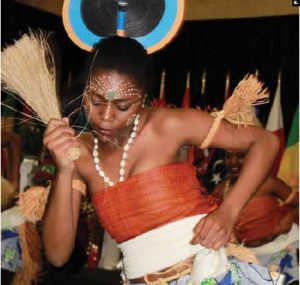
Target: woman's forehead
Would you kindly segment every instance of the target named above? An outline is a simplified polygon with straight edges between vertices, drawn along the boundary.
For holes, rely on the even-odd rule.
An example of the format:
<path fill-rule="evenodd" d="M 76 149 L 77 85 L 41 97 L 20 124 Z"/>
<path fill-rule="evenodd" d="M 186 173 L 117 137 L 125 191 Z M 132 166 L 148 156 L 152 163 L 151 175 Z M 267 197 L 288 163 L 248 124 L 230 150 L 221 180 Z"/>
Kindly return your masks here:
<path fill-rule="evenodd" d="M 106 100 L 122 99 L 128 97 L 137 97 L 142 98 L 143 93 L 142 89 L 137 86 L 132 78 L 126 75 L 122 74 L 112 71 L 102 71 L 94 74 L 90 79 L 89 88 L 94 90 L 99 94 L 105 96 Z"/>
<path fill-rule="evenodd" d="M 91 77 L 91 81 L 96 80 L 101 80 L 111 85 L 132 85 L 138 87 L 136 82 L 133 77 L 127 74 L 116 72 L 118 71 L 103 70 L 101 71 L 93 72 L 92 76 Z"/>

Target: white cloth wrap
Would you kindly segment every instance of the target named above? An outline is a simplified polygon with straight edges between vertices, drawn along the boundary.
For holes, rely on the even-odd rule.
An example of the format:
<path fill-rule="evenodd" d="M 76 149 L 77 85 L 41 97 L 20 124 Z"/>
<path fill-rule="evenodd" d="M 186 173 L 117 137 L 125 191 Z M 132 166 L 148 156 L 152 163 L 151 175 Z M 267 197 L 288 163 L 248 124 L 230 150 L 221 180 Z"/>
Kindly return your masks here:
<path fill-rule="evenodd" d="M 131 279 L 141 277 L 147 274 L 159 271 L 186 259 L 191 256 L 196 255 L 191 274 L 189 284 L 195 284 L 203 279 L 217 276 L 226 273 L 230 266 L 224 248 L 217 250 L 208 249 L 200 245 L 191 245 L 190 242 L 193 237 L 193 230 L 195 226 L 205 215 L 198 215 L 186 218 L 149 231 L 134 238 L 118 245 L 123 255 L 123 261 L 124 271 L 126 278 Z"/>
<path fill-rule="evenodd" d="M 282 250 L 286 248 L 291 244 L 294 242 L 299 240 L 299 228 L 297 224 L 293 224 L 292 227 L 288 233 L 279 235 L 276 239 L 261 246 L 257 247 L 252 247 L 250 248 L 256 255 L 261 256 L 259 255 L 273 254 Z"/>
<path fill-rule="evenodd" d="M 1 213 L 1 230 L 10 229 L 16 228 L 17 227 L 25 222 L 25 220 L 21 213 L 19 206 L 15 206 Z"/>

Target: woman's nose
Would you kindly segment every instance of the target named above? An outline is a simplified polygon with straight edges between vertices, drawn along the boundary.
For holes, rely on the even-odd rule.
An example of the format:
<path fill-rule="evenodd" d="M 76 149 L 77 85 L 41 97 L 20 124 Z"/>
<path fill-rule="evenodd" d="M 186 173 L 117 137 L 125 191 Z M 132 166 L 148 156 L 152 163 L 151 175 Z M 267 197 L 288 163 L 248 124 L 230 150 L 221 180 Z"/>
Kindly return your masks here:
<path fill-rule="evenodd" d="M 101 112 L 101 119 L 105 122 L 112 122 L 113 120 L 113 114 L 112 105 L 113 104 L 109 103 L 104 107 L 102 114 Z"/>

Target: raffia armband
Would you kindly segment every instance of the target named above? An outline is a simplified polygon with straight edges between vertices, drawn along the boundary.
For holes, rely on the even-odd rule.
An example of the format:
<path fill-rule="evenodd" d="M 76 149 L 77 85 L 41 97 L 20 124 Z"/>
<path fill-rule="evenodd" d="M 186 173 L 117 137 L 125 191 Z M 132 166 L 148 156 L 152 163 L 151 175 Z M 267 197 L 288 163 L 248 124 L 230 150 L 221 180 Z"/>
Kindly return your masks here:
<path fill-rule="evenodd" d="M 82 181 L 78 179 L 74 179 L 73 181 L 72 179 L 72 188 L 75 190 L 79 191 L 81 195 L 85 197 L 86 195 L 86 184 Z"/>
<path fill-rule="evenodd" d="M 218 129 L 222 119 L 223 119 L 225 114 L 224 110 L 222 110 L 218 112 L 215 112 L 216 116 L 211 127 L 210 128 L 208 133 L 204 139 L 202 143 L 199 147 L 203 149 L 206 148 L 207 148 L 215 134 Z"/>
<path fill-rule="evenodd" d="M 263 83 L 259 81 L 255 75 L 247 74 L 239 83 L 233 92 L 233 93 L 225 102 L 222 110 L 212 112 L 211 115 L 215 117 L 212 125 L 208 133 L 199 147 L 200 148 L 207 148 L 211 142 L 215 134 L 218 129 L 223 118 L 232 123 L 238 125 L 236 126 L 243 125 L 258 125 L 257 119 L 254 114 L 253 106 L 258 105 L 264 104 L 269 102 L 269 94 L 267 89 L 263 87 Z"/>
<path fill-rule="evenodd" d="M 35 186 L 31 187 L 27 190 L 19 194 L 19 198 L 18 202 L 20 209 L 22 215 L 26 220 L 34 223 L 42 219 L 48 199 L 49 194 L 51 187 L 51 182 L 47 187 Z M 72 181 L 72 189 L 80 192 L 84 196 L 86 196 L 86 187 L 85 183 L 80 180 L 76 179 Z"/>

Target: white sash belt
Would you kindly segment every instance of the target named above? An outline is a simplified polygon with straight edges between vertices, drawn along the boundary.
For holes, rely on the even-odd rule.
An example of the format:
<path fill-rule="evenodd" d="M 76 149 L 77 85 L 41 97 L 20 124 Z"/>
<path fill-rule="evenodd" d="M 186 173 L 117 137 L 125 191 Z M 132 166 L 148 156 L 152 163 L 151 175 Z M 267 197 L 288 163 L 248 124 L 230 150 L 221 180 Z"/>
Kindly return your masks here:
<path fill-rule="evenodd" d="M 122 243 L 118 245 L 123 254 L 123 263 L 125 275 L 128 279 L 132 279 L 140 277 L 152 272 L 156 272 L 171 266 L 186 259 L 191 256 L 196 255 L 191 274 L 190 281 L 192 283 L 206 278 L 215 277 L 228 271 L 229 265 L 224 248 L 216 251 L 199 245 L 191 245 L 190 242 L 193 236 L 193 230 L 195 226 L 205 215 L 197 215 L 177 221 L 147 232 L 137 237 Z"/>

